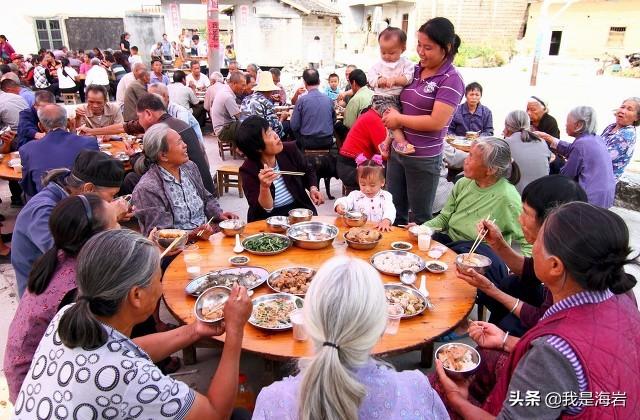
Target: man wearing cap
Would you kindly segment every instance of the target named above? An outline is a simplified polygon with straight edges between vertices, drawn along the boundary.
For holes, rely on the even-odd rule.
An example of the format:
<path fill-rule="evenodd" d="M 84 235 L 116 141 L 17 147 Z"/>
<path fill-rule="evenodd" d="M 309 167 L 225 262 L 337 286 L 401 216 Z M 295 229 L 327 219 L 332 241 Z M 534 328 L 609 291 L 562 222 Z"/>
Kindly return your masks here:
<path fill-rule="evenodd" d="M 111 202 L 119 190 L 125 173 L 122 163 L 101 152 L 85 150 L 80 152 L 75 160 L 72 170 L 64 169 L 56 169 L 49 172 L 44 181 L 44 188 L 28 202 L 17 216 L 12 238 L 12 244 L 11 263 L 15 271 L 18 293 L 21 297 L 26 287 L 29 273 L 35 260 L 52 247 L 54 243 L 49 227 L 49 217 L 54 207 L 67 196 L 93 192 L 106 201 Z M 121 215 L 127 207 L 123 200 L 113 201 L 114 210 Z"/>
<path fill-rule="evenodd" d="M 276 113 L 274 105 L 272 101 L 272 96 L 279 93 L 279 89 L 273 81 L 271 72 L 260 72 L 258 75 L 258 83 L 253 89 L 254 93 L 246 97 L 243 101 L 240 107 L 240 122 L 242 122 L 248 117 L 252 115 L 257 115 L 267 120 L 270 126 L 278 135 L 281 139 L 285 137 L 285 130 L 282 123 L 288 118 L 288 112 L 282 112 L 279 118 Z"/>
<path fill-rule="evenodd" d="M 33 196 L 42 189 L 41 180 L 44 173 L 50 169 L 64 167 L 70 168 L 81 150 L 99 150 L 96 138 L 79 136 L 66 131 L 67 121 L 66 109 L 56 104 L 48 104 L 38 110 L 39 125 L 46 134 L 40 141 L 27 143 L 19 149 L 23 171 L 21 185 L 27 199 Z"/>

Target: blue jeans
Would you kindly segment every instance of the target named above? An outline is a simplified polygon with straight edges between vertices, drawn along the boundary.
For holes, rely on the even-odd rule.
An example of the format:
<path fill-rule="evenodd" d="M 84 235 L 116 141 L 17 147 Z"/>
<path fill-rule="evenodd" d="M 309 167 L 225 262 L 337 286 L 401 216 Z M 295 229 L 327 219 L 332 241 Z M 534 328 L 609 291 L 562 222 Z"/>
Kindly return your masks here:
<path fill-rule="evenodd" d="M 387 190 L 393 195 L 393 202 L 396 208 L 396 217 L 395 224 L 407 224 L 409 208 L 413 212 L 414 223 L 421 224 L 432 218 L 432 208 L 438 184 L 442 159 L 440 155 L 433 157 L 410 157 L 401 155 L 392 150 L 388 163 L 386 174 Z"/>

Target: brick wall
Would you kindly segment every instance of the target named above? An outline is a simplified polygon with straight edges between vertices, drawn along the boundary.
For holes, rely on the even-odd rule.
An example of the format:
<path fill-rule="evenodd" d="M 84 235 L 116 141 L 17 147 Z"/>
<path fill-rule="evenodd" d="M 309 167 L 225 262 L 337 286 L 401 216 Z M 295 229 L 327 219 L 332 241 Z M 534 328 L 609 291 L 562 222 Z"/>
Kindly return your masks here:
<path fill-rule="evenodd" d="M 319 36 L 322 47 L 322 57 L 324 65 L 330 65 L 334 63 L 335 58 L 336 36 L 336 19 L 328 16 L 321 17 L 314 15 L 310 15 L 302 17 L 302 50 L 299 56 L 305 63 L 307 59 L 307 51 L 306 47 L 311 44 L 315 36 Z"/>

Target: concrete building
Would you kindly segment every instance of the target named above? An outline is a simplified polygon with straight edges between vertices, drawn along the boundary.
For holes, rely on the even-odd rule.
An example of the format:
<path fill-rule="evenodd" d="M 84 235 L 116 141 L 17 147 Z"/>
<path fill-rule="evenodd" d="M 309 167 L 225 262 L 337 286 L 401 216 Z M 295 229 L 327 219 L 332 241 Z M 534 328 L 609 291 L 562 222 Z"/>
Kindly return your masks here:
<path fill-rule="evenodd" d="M 320 38 L 322 59 L 323 64 L 330 65 L 334 63 L 337 26 L 340 22 L 340 12 L 327 1 L 317 0 L 232 0 L 224 2 L 233 4 L 220 12 L 230 15 L 233 39 L 238 61 L 243 65 L 255 63 L 261 66 L 279 66 L 298 61 L 306 63 L 308 50 L 316 35 Z"/>
<path fill-rule="evenodd" d="M 548 23 L 543 25 L 544 31 L 542 42 L 542 54 L 571 58 L 589 58 L 602 57 L 606 52 L 619 57 L 640 50 L 640 0 L 618 0 L 614 1 L 600 0 L 586 0 L 569 2 L 558 0 L 551 0 L 548 11 Z M 538 29 L 542 12 L 543 1 L 532 1 L 529 8 L 527 24 L 527 32 L 523 41 L 523 53 L 532 53 L 535 48 Z"/>
<path fill-rule="evenodd" d="M 72 49 L 90 49 L 94 47 L 118 49 L 120 36 L 125 31 L 131 34 L 131 45 L 138 46 L 142 54 L 148 54 L 153 43 L 161 39 L 164 28 L 164 19 L 159 6 L 143 7 L 143 0 L 111 0 L 107 2 L 90 1 L 76 2 L 61 0 L 51 0 L 47 1 L 35 1 L 13 2 L 5 7 L 0 15 L 0 32 L 6 36 L 15 50 L 23 54 L 36 53 L 40 48 L 53 49 L 66 46 Z"/>

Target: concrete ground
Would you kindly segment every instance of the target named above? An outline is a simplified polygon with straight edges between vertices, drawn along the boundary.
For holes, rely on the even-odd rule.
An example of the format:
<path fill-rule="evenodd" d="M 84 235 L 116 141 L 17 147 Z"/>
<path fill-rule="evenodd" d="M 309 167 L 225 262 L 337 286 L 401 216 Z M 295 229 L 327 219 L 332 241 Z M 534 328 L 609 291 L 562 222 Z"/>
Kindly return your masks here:
<path fill-rule="evenodd" d="M 557 66 L 554 62 L 543 63 L 539 82 L 540 88 L 535 90 L 529 88 L 525 60 L 516 60 L 507 67 L 496 69 L 460 69 L 466 81 L 478 80 L 485 88 L 484 103 L 493 110 L 496 133 L 500 133 L 503 127 L 502 122 L 506 113 L 514 109 L 521 109 L 525 106 L 527 97 L 534 91 L 551 101 L 552 112 L 557 118 L 561 127 L 567 111 L 573 106 L 580 104 L 589 104 L 596 107 L 601 116 L 599 130 L 613 120 L 610 111 L 632 92 L 640 90 L 640 80 L 591 76 L 590 70 L 576 65 Z M 15 312 L 18 301 L 15 289 L 15 275 L 7 259 L 0 260 L 0 318 L 5 320 L 0 326 L 0 359 L 4 360 L 4 351 L 9 323 Z M 181 368 L 178 378 L 201 392 L 205 392 L 219 360 L 219 351 L 214 349 L 198 349 L 198 363 Z M 242 354 L 241 371 L 248 375 L 250 383 L 255 391 L 268 384 L 281 375 L 291 371 L 292 365 L 276 366 L 250 354 Z M 12 232 L 17 210 L 9 206 L 9 191 L 6 183 L 0 183 L 0 213 L 7 217 L 2 227 L 2 233 Z M 612 209 L 623 217 L 630 229 L 634 251 L 640 249 L 640 213 L 618 208 Z M 233 211 L 245 219 L 247 207 L 246 199 L 239 199 L 238 192 L 234 190 L 220 197 L 221 206 L 227 211 Z M 420 352 L 411 352 L 404 355 L 388 359 L 400 370 L 418 368 Z M 8 417 L 11 409 L 3 373 L 0 369 L 0 418 Z M 207 136 L 206 145 L 212 171 L 222 164 L 214 138 Z M 333 201 L 328 201 L 317 209 L 321 215 L 332 215 Z M 335 178 L 331 184 L 332 195 L 338 198 L 341 194 L 341 184 Z M 637 152 L 630 171 L 640 173 L 640 157 Z M 174 321 L 164 308 L 161 316 L 167 321 Z M 241 161 L 231 161 L 227 159 L 224 163 L 241 164 Z M 636 295 L 640 297 L 640 287 L 636 287 Z"/>

